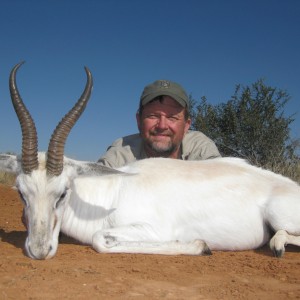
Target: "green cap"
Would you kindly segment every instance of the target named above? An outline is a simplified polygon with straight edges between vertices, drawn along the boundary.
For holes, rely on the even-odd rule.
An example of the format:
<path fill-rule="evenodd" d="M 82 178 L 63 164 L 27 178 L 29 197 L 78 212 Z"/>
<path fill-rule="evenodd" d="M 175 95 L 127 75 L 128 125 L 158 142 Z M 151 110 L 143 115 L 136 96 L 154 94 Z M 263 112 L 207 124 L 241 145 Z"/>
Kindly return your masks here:
<path fill-rule="evenodd" d="M 178 102 L 181 106 L 189 108 L 189 102 L 188 97 L 184 89 L 178 84 L 174 82 L 166 80 L 158 80 L 146 86 L 144 89 L 140 99 L 140 107 L 143 106 L 151 101 L 155 98 L 159 96 L 165 95 L 171 97 Z"/>

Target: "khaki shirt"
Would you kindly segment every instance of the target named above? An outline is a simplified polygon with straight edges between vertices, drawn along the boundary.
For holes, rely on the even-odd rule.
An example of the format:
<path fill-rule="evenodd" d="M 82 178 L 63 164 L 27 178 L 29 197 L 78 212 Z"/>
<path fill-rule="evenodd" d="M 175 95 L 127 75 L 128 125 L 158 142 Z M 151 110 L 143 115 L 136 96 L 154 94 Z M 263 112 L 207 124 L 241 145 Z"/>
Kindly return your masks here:
<path fill-rule="evenodd" d="M 147 156 L 144 150 L 143 142 L 139 134 L 134 134 L 116 140 L 107 150 L 107 151 L 97 162 L 101 164 L 110 167 L 117 168 L 125 165 L 131 162 L 147 158 Z M 221 156 L 214 142 L 201 132 L 195 131 L 188 131 L 184 138 L 182 142 L 182 160 L 202 160 L 219 157 Z"/>

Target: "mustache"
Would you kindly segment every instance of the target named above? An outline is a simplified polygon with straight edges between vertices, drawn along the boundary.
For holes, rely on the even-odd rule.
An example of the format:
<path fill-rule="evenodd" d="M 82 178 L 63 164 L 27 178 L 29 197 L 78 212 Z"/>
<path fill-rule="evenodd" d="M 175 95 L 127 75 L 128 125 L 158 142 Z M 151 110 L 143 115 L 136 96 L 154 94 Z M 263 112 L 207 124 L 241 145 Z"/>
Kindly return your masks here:
<path fill-rule="evenodd" d="M 167 136 L 171 137 L 173 135 L 170 131 L 166 130 L 168 131 L 153 130 L 151 132 L 150 130 L 150 135 L 154 136 L 159 135 Z"/>

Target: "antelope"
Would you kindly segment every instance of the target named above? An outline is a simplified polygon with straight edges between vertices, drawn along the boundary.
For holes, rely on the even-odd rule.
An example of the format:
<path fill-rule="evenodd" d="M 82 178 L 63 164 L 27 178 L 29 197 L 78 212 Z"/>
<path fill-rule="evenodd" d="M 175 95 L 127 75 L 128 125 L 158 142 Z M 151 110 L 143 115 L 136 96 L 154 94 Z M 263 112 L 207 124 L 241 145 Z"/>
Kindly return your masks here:
<path fill-rule="evenodd" d="M 16 83 L 16 72 L 22 63 L 18 63 L 11 71 L 9 83 L 12 102 L 22 129 L 22 154 L 18 156 L 1 154 L 0 159 L 0 170 L 13 172 L 17 175 L 16 186 L 24 205 L 24 213 L 27 230 L 25 249 L 28 256 L 34 259 L 48 259 L 54 257 L 57 251 L 60 231 L 84 244 L 91 245 L 97 252 L 108 253 L 134 253 L 176 255 L 210 255 L 212 250 L 222 250 L 235 251 L 255 249 L 270 241 L 270 248 L 276 257 L 283 257 L 287 243 L 300 246 L 300 186 L 291 180 L 278 174 L 253 166 L 238 158 L 219 158 L 202 161 L 186 161 L 162 158 L 152 158 L 141 160 L 117 169 L 110 169 L 94 162 L 72 160 L 64 155 L 64 147 L 68 134 L 84 110 L 90 97 L 93 84 L 91 72 L 85 67 L 87 78 L 86 86 L 80 98 L 71 110 L 64 116 L 55 129 L 51 137 L 47 152 L 38 152 L 36 128 L 33 119 L 22 101 Z"/>

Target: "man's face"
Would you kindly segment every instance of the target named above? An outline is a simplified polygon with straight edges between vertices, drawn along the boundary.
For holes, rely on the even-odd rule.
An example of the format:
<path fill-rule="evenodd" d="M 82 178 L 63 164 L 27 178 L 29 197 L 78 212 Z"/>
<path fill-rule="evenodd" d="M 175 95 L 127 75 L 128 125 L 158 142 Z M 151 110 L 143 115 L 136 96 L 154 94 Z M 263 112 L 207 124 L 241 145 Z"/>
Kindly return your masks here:
<path fill-rule="evenodd" d="M 163 100 L 155 100 L 145 105 L 141 115 L 137 114 L 137 122 L 140 133 L 145 143 L 145 150 L 148 156 L 153 157 L 163 157 L 178 158 L 180 154 L 180 147 L 183 137 L 190 127 L 191 119 L 185 120 L 185 109 L 172 98 L 168 96 L 163 96 Z"/>

